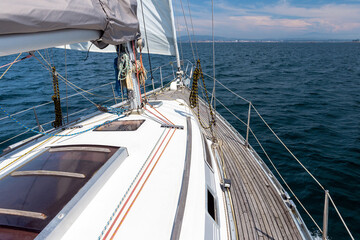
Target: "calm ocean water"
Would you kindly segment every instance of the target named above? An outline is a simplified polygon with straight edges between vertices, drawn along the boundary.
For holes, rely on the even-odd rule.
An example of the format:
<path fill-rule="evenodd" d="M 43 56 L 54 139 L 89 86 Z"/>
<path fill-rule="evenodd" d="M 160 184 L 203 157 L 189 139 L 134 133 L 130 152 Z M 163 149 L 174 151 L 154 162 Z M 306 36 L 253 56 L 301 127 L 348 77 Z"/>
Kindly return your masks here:
<path fill-rule="evenodd" d="M 360 238 L 360 84 L 360 43 L 217 43 L 216 48 L 216 73 L 217 79 L 240 95 L 250 100 L 283 141 L 315 176 L 329 191 L 355 237 Z M 36 59 L 30 58 L 14 65 L 0 82 L 0 106 L 12 113 L 51 101 L 52 91 L 52 82 L 50 75 Z M 325 194 L 291 157 L 253 112 L 251 118 L 251 127 L 286 180 L 321 227 Z M 86 53 L 67 51 L 67 72 L 69 80 L 84 89 L 90 89 L 114 81 L 113 62 L 113 55 L 105 54 L 91 53 L 85 62 Z M 241 100 L 236 98 L 222 87 L 217 85 L 216 97 L 242 119 L 246 121 L 248 106 Z M 64 114 L 68 111 L 70 121 L 95 109 L 88 101 L 79 95 L 69 99 L 67 109 L 65 100 L 61 101 Z M 332 239 L 348 239 L 345 230 L 332 207 L 329 216 L 329 234 Z M 197 46 L 204 71 L 212 76 L 212 44 L 202 43 Z M 64 50 L 53 49 L 41 52 L 65 77 Z M 5 119 L 0 124 L 0 142 L 24 131 L 12 121 Z M 112 97 L 111 86 L 107 85 L 94 91 L 94 95 L 85 95 L 91 100 L 97 103 L 103 102 Z M 53 105 L 49 104 L 35 109 L 41 124 L 53 121 Z M 245 135 L 245 127 L 217 103 L 217 109 L 241 134 Z M 22 122 L 29 126 L 36 126 L 33 109 L 15 116 Z M 175 60 L 169 57 L 152 56 L 152 68 Z M 182 44 L 181 48 L 185 59 L 193 60 L 189 44 Z M 164 82 L 169 81 L 173 75 L 171 65 L 162 69 Z M 9 145 L 32 135 L 28 133 L 13 140 L 0 145 L 0 151 Z M 311 231 L 316 232 L 314 225 L 297 204 L 298 208 Z M 17 56 L 9 56 L 0 58 L 0 66 L 12 61 Z M 61 97 L 65 97 L 66 91 L 65 84 L 60 81 Z M 261 151 L 253 137 L 250 142 L 262 157 Z M 160 86 L 158 69 L 154 74 L 156 80 L 155 85 Z M 78 114 L 70 115 L 86 107 L 90 109 Z M 206 79 L 208 88 L 212 89 L 211 79 Z M 76 93 L 68 86 L 68 96 Z M 148 67 L 147 56 L 144 56 L 144 64 Z M 1 113 L 0 118 L 7 116 Z M 6 69 L 2 67 L 0 74 Z M 111 99 L 108 104 L 114 103 Z"/>

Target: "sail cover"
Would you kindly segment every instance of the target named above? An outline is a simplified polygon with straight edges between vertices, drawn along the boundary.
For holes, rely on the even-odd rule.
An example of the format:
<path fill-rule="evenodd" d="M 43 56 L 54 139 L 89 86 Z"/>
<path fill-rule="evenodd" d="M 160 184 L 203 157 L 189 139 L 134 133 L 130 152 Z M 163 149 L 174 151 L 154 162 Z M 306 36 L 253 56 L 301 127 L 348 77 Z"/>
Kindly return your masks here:
<path fill-rule="evenodd" d="M 172 6 L 171 0 L 138 0 L 137 16 L 139 21 L 141 36 L 145 44 L 144 52 L 148 52 L 152 54 L 171 55 L 176 55 L 176 39 Z M 114 46 L 109 46 L 101 50 L 95 47 L 91 42 L 82 42 L 84 43 L 71 44 L 66 46 L 67 49 L 96 52 L 114 52 L 116 51 Z M 146 26 L 146 32 L 144 31 Z M 142 5 L 143 7 L 143 13 L 142 10 Z"/>
<path fill-rule="evenodd" d="M 138 20 L 136 15 L 137 11 L 137 4 L 136 0 L 34 0 L 30 1 L 18 0 L 0 0 L 0 36 L 7 36 L 17 34 L 31 34 L 73 29 L 80 30 L 96 30 L 101 31 L 101 37 L 99 41 L 93 43 L 102 48 L 110 44 L 115 45 L 136 39 L 139 32 Z"/>

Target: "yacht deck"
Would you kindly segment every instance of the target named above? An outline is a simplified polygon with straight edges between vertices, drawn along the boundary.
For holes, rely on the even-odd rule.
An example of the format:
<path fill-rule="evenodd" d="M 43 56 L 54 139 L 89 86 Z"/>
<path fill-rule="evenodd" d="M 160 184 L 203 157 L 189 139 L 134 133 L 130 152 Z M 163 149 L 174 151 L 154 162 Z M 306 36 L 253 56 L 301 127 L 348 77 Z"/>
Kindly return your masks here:
<path fill-rule="evenodd" d="M 238 235 L 238 239 L 305 239 L 309 237 L 302 234 L 295 223 L 295 218 L 290 209 L 286 204 L 282 196 L 286 196 L 270 179 L 267 167 L 260 163 L 262 160 L 256 157 L 256 153 L 244 146 L 244 142 L 242 138 L 222 117 L 217 115 L 215 132 L 218 139 L 225 166 L 225 172 L 228 179 L 231 179 L 231 185 L 230 192 L 234 209 Z M 189 89 L 184 89 L 180 91 L 166 91 L 156 95 L 156 98 L 161 100 L 178 99 L 184 99 L 189 105 Z M 201 119 L 208 119 L 208 114 L 206 110 L 206 106 L 203 101 L 199 101 Z M 211 135 L 210 130 L 202 130 L 209 138 Z"/>

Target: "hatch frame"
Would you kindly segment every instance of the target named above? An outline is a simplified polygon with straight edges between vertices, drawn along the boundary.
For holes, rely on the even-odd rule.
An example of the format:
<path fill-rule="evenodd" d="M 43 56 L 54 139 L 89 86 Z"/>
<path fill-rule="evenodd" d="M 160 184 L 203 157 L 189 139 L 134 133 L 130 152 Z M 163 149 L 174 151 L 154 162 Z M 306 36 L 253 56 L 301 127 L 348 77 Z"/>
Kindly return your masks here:
<path fill-rule="evenodd" d="M 50 238 L 56 236 L 57 238 L 64 235 L 68 230 L 71 226 L 71 222 L 78 218 L 83 211 L 106 183 L 113 174 L 120 166 L 129 155 L 126 147 L 120 147 L 93 176 L 89 180 L 74 196 L 64 207 L 49 223 L 37 236 L 35 240 L 45 239 Z"/>

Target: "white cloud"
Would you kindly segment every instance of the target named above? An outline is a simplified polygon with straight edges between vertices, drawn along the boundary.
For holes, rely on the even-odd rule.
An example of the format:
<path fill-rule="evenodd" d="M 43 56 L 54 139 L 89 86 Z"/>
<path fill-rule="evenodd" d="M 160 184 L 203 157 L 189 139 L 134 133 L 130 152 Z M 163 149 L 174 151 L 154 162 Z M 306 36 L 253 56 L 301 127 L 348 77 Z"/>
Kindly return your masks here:
<path fill-rule="evenodd" d="M 285 36 L 292 37 L 297 37 L 304 36 L 308 33 L 319 34 L 319 35 L 337 38 L 360 38 L 360 4 L 331 4 L 307 7 L 299 7 L 292 5 L 285 0 L 281 0 L 276 4 L 271 4 L 260 6 L 238 7 L 223 1 L 216 5 L 217 9 L 215 13 L 215 25 L 217 34 L 233 37 L 262 37 L 266 38 L 271 37 L 281 37 Z M 211 30 L 211 8 L 206 12 L 206 6 L 192 5 L 193 13 L 195 12 L 194 22 L 195 28 L 201 34 L 208 34 Z"/>

